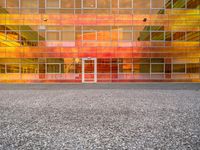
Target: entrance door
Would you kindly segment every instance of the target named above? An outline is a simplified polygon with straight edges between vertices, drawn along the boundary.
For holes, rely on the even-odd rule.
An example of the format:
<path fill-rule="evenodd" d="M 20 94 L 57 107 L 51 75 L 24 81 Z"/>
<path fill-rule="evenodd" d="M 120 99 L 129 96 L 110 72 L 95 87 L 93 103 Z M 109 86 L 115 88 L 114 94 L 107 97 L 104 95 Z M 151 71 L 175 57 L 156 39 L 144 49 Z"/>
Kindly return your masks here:
<path fill-rule="evenodd" d="M 95 58 L 83 58 L 82 61 L 82 82 L 85 83 L 96 83 L 97 81 L 97 59 Z"/>

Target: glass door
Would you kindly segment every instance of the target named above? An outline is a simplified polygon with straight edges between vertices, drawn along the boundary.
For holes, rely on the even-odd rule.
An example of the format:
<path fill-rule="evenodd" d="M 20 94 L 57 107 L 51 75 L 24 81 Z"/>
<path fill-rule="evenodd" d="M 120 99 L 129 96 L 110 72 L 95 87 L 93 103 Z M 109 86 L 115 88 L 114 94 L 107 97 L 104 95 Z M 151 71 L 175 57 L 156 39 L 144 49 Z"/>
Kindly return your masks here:
<path fill-rule="evenodd" d="M 95 58 L 83 58 L 82 61 L 82 82 L 85 83 L 96 83 L 97 81 L 97 59 Z"/>

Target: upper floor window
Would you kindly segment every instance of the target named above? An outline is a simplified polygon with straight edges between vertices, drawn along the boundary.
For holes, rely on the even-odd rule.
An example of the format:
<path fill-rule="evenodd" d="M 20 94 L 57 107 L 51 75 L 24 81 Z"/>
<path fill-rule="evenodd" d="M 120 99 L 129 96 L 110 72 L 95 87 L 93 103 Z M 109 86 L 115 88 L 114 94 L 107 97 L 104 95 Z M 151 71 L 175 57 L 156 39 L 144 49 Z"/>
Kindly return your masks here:
<path fill-rule="evenodd" d="M 186 4 L 186 0 L 173 0 L 173 8 L 185 8 Z"/>
<path fill-rule="evenodd" d="M 111 4 L 111 0 L 98 0 L 97 4 L 98 3 L 97 5 L 99 5 L 96 7 L 101 8 L 110 8 Z"/>
<path fill-rule="evenodd" d="M 46 0 L 46 8 L 60 8 L 60 0 Z"/>
<path fill-rule="evenodd" d="M 38 8 L 38 0 L 21 0 L 21 2 L 20 3 L 22 8 Z"/>
<path fill-rule="evenodd" d="M 132 0 L 119 0 L 119 8 L 132 8 Z"/>
<path fill-rule="evenodd" d="M 19 6 L 19 0 L 7 0 L 6 3 L 6 7 L 18 8 Z"/>
<path fill-rule="evenodd" d="M 74 0 L 61 0 L 61 8 L 74 8 L 75 3 Z"/>
<path fill-rule="evenodd" d="M 83 0 L 83 8 L 96 8 L 97 6 L 97 2 L 96 4 L 97 0 Z"/>
<path fill-rule="evenodd" d="M 193 9 L 194 8 L 200 8 L 200 0 L 187 0 L 187 8 Z"/>
<path fill-rule="evenodd" d="M 151 6 L 153 8 L 164 8 L 164 2 L 165 4 L 164 0 L 152 0 L 151 3 L 152 3 Z"/>
<path fill-rule="evenodd" d="M 5 0 L 1 0 L 0 3 L 0 7 L 3 7 L 4 9 L 5 5 Z"/>

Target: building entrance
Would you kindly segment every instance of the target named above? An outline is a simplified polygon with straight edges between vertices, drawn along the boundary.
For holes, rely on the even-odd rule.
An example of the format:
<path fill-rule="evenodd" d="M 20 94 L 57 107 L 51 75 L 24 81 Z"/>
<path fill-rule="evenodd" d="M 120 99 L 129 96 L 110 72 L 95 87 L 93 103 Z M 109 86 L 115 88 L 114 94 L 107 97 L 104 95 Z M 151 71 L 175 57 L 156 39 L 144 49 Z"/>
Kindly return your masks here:
<path fill-rule="evenodd" d="M 83 58 L 82 61 L 82 82 L 85 83 L 96 83 L 97 81 L 97 59 L 95 58 Z"/>

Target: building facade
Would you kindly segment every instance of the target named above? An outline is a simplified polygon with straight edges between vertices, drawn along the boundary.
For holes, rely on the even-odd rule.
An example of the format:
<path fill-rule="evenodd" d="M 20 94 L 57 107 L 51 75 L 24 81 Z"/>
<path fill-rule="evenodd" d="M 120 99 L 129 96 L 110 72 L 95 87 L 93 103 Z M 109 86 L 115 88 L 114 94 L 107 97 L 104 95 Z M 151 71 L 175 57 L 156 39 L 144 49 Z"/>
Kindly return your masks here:
<path fill-rule="evenodd" d="M 23 82 L 27 83 L 42 82 L 46 83 L 53 82 L 118 82 L 153 81 L 162 82 L 166 81 L 170 82 L 177 81 L 196 82 L 200 81 L 200 0 L 0 0 L 0 82 Z"/>

